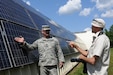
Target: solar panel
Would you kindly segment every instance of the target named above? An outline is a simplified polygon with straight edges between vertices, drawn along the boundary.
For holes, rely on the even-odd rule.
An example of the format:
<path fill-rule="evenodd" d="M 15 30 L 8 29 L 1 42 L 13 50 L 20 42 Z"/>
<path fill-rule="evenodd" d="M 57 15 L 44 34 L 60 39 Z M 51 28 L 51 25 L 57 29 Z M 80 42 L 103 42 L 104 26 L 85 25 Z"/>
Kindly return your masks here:
<path fill-rule="evenodd" d="M 38 15 L 37 15 L 32 12 L 31 13 L 28 9 L 28 12 L 30 16 L 34 23 L 35 23 L 36 27 L 38 27 L 38 28 L 40 31 L 43 24 L 47 24 L 45 19 L 44 19 Z"/>
<path fill-rule="evenodd" d="M 2 32 L 3 32 L 1 28 L 1 23 L 0 25 L 0 70 L 7 69 L 7 68 L 11 68 L 12 67 L 12 63 L 11 63 L 9 54 L 7 50 L 6 45 L 4 42 L 5 39 L 2 38 L 4 37 Z"/>
<path fill-rule="evenodd" d="M 12 21 L 13 22 L 20 23 L 18 24 L 23 24 L 27 26 L 35 28 L 35 27 L 32 22 L 28 14 L 27 13 L 27 12 L 23 7 L 18 4 L 17 5 L 14 1 L 10 0 L 0 0 L 0 18 Z"/>
<path fill-rule="evenodd" d="M 12 61 L 15 67 L 18 66 L 19 66 L 32 63 L 33 61 L 32 62 L 29 58 L 28 59 L 29 55 L 32 55 L 29 53 L 33 53 L 33 51 L 31 51 L 29 52 L 21 48 L 18 44 L 18 42 L 17 44 L 14 40 L 14 37 L 21 36 L 23 36 L 26 40 L 27 42 L 31 43 L 37 39 L 39 38 L 39 32 L 37 30 L 33 29 L 20 25 L 6 21 L 2 21 L 2 26 L 4 27 L 2 27 L 5 32 L 7 36 L 5 36 L 7 40 L 6 39 L 7 46 L 9 49 L 10 54 L 12 59 Z"/>

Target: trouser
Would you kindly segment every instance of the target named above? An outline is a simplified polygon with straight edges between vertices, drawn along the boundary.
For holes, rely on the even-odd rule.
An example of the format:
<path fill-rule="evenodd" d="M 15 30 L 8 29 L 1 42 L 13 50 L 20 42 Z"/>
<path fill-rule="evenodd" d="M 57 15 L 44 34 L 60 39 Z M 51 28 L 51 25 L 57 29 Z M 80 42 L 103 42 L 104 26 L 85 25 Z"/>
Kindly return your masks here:
<path fill-rule="evenodd" d="M 40 66 L 40 75 L 58 75 L 57 68 L 56 64 L 55 66 Z"/>
<path fill-rule="evenodd" d="M 83 73 L 86 73 L 87 75 L 87 63 L 85 62 L 83 62 L 84 67 L 83 68 Z"/>

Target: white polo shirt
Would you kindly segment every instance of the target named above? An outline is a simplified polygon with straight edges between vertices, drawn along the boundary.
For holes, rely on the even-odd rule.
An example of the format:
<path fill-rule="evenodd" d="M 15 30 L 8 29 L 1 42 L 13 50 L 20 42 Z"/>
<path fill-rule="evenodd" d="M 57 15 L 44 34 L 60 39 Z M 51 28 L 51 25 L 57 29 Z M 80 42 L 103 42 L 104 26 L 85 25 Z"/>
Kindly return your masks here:
<path fill-rule="evenodd" d="M 90 46 L 89 52 L 87 57 L 90 58 L 96 55 L 97 56 L 99 56 L 99 58 L 96 62 L 95 65 L 90 65 L 92 64 L 87 63 L 87 67 L 88 75 L 108 75 L 107 70 L 109 66 L 110 56 L 110 42 L 108 37 L 103 33 L 102 35 L 96 37 L 95 41 L 93 42 L 91 48 Z M 98 31 L 98 33 L 96 35 L 100 33 Z"/>

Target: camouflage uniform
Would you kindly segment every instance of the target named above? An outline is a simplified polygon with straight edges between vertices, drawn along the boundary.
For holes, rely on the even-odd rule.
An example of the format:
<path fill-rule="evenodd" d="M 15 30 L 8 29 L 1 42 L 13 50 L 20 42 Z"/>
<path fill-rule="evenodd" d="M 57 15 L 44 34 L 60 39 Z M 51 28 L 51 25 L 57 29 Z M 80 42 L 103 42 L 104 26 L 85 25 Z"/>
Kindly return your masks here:
<path fill-rule="evenodd" d="M 37 49 L 38 49 L 39 53 L 39 61 L 40 71 L 40 75 L 58 75 L 57 72 L 57 68 L 58 62 L 64 62 L 65 61 L 64 58 L 61 48 L 59 44 L 59 42 L 55 37 L 47 38 L 41 37 L 43 38 L 41 38 L 37 40 L 32 44 L 28 44 L 26 41 L 23 47 L 25 47 L 26 49 L 26 47 L 30 49 L 30 50 Z"/>

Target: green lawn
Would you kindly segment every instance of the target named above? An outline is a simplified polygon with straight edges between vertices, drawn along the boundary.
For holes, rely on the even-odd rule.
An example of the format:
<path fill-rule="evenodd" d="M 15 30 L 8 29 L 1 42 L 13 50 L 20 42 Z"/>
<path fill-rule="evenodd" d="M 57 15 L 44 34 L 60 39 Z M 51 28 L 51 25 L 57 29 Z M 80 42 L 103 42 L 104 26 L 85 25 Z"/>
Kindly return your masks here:
<path fill-rule="evenodd" d="M 110 65 L 108 71 L 108 75 L 113 75 L 113 48 L 110 49 L 111 53 L 110 60 Z"/>
<path fill-rule="evenodd" d="M 82 72 L 83 68 L 83 64 L 82 63 L 78 63 L 80 64 L 76 67 L 68 74 L 66 75 L 86 75 L 88 74 L 83 74 Z M 113 75 L 113 48 L 110 49 L 111 53 L 110 60 L 110 65 L 108 71 L 108 75 Z"/>

